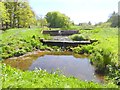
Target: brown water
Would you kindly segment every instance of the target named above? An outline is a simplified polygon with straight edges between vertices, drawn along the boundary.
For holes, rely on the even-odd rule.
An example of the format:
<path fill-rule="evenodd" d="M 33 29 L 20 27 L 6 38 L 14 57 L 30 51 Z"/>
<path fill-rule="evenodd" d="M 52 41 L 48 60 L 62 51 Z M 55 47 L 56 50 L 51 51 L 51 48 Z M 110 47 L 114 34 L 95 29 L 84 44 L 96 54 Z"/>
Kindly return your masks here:
<path fill-rule="evenodd" d="M 98 82 L 103 82 L 103 76 L 102 79 L 100 75 L 95 75 L 95 68 L 90 64 L 89 59 L 87 56 L 82 56 L 78 54 L 74 54 L 70 52 L 33 52 L 35 53 L 31 53 L 23 56 L 12 58 L 10 58 L 4 61 L 4 63 L 11 65 L 13 67 L 24 70 L 34 70 L 35 68 L 44 69 L 49 72 L 52 73 L 50 72 L 55 72 L 56 70 L 60 70 L 61 74 L 63 74 L 67 76 L 73 76 L 79 79 L 84 80 Z"/>

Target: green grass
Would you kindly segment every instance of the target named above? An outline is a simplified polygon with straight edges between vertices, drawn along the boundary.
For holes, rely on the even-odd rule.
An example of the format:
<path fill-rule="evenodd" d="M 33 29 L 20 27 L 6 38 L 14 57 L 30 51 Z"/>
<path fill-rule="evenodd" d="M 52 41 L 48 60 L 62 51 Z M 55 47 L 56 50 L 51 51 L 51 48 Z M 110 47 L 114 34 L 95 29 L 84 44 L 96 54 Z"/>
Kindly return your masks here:
<path fill-rule="evenodd" d="M 38 49 L 43 49 L 47 48 L 47 46 L 43 46 L 43 45 L 40 41 L 41 38 L 48 39 L 52 38 L 48 35 L 43 35 L 42 33 L 42 29 L 28 29 L 24 28 L 20 29 L 15 28 L 17 29 L 12 29 L 6 30 L 6 31 L 1 33 L 0 36 L 1 34 L 1 39 L 0 37 L 1 42 L 0 46 L 2 47 L 1 56 L 4 60 L 4 58 L 8 58 L 13 56 L 17 56 L 25 54 L 27 52 L 28 52 Z"/>
<path fill-rule="evenodd" d="M 81 35 L 85 37 L 89 37 L 87 38 L 92 39 L 98 40 L 98 42 L 96 42 L 90 45 L 83 45 L 73 48 L 72 47 L 73 52 L 78 53 L 83 53 L 81 54 L 85 53 L 90 54 L 91 58 L 91 61 L 96 68 L 98 72 L 103 73 L 107 75 L 109 77 L 117 84 L 119 84 L 120 82 L 120 61 L 118 59 L 118 29 L 116 28 L 97 28 L 93 30 L 80 30 Z M 71 36 L 74 40 L 76 37 L 74 35 L 72 36 Z M 77 39 L 79 38 L 77 35 Z"/>
<path fill-rule="evenodd" d="M 7 66 L 3 64 L 2 65 L 2 88 L 117 88 L 119 87 L 113 84 L 114 83 L 104 84 L 105 85 L 92 82 L 87 82 L 79 80 L 73 77 L 67 77 L 63 75 L 60 75 L 56 73 L 50 74 L 47 72 L 43 70 L 27 71 L 23 71 L 13 68 L 9 67 L 11 66 Z"/>

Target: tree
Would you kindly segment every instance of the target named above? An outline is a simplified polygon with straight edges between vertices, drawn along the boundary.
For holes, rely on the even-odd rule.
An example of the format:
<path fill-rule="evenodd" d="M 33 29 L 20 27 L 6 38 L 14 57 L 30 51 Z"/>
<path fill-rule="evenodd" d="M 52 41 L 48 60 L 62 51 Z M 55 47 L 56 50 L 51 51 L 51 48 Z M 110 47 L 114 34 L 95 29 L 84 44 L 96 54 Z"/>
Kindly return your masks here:
<path fill-rule="evenodd" d="M 2 25 L 1 30 L 3 26 L 3 25 L 8 22 L 9 22 L 9 16 L 8 18 L 9 14 L 7 11 L 5 6 L 3 2 L 0 2 L 0 25 Z"/>
<path fill-rule="evenodd" d="M 28 3 L 24 2 L 20 3 L 19 2 L 18 8 L 17 12 L 16 10 L 18 21 L 18 22 L 19 25 L 17 26 L 22 27 L 29 27 L 30 25 L 35 23 L 35 15 L 33 11 L 31 9 Z"/>
<path fill-rule="evenodd" d="M 111 27 L 117 27 L 118 25 L 118 23 L 120 20 L 118 17 L 118 13 L 117 13 L 114 11 L 110 17 L 107 22 L 111 22 Z M 119 19 L 119 20 L 118 21 L 118 19 Z"/>
<path fill-rule="evenodd" d="M 89 20 L 88 25 L 92 25 L 90 21 Z"/>
<path fill-rule="evenodd" d="M 59 12 L 49 12 L 45 15 L 47 16 L 45 17 L 48 23 L 49 23 L 49 27 L 54 28 L 62 28 L 69 27 L 71 25 L 70 18 L 64 14 L 63 14 Z"/>
<path fill-rule="evenodd" d="M 6 27 L 14 28 L 16 27 L 20 28 L 18 27 L 30 27 L 30 25 L 35 23 L 36 19 L 35 21 L 35 15 L 30 6 L 29 7 L 29 3 L 25 2 L 20 2 L 16 1 L 14 2 L 4 2 L 5 8 L 6 6 L 6 10 L 9 14 L 8 15 L 10 22 L 6 22 Z"/>

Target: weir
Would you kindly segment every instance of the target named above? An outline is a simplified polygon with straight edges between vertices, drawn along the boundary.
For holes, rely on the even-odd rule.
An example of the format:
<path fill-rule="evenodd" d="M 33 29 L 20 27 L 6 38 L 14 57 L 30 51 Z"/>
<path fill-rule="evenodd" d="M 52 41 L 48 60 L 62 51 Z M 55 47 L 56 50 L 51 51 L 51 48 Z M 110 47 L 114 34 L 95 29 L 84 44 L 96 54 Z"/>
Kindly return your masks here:
<path fill-rule="evenodd" d="M 40 39 L 40 40 L 44 45 L 53 46 L 66 47 L 71 46 L 75 47 L 79 45 L 83 45 L 92 44 L 92 43 L 98 41 L 96 40 L 89 40 L 79 41 L 75 41 L 71 40 L 68 36 L 70 35 L 77 34 L 80 32 L 77 30 L 47 30 L 43 31 L 43 34 L 48 34 L 54 37 L 53 38 L 52 40 L 48 40 Z"/>
<path fill-rule="evenodd" d="M 44 29 L 43 34 L 48 34 L 52 36 L 70 36 L 68 35 L 78 34 L 80 32 L 77 30 L 45 30 Z"/>
<path fill-rule="evenodd" d="M 65 46 L 63 47 L 71 46 L 75 46 L 73 47 L 80 45 L 84 45 L 91 44 L 96 41 L 91 40 L 89 41 L 59 41 L 55 40 L 57 41 L 53 40 L 47 40 L 41 39 L 40 41 L 44 44 L 51 46 L 58 46 L 62 47 Z"/>

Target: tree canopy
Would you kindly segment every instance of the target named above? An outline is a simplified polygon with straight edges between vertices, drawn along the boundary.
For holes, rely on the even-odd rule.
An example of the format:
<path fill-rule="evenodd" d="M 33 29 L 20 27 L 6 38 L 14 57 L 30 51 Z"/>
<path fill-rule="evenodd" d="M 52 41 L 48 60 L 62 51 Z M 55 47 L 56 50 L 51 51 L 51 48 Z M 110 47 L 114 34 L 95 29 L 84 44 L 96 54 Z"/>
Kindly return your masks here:
<path fill-rule="evenodd" d="M 8 14 L 5 6 L 3 2 L 0 2 L 0 25 L 2 21 L 2 23 L 9 22 L 9 16 L 8 18 L 9 12 Z"/>
<path fill-rule="evenodd" d="M 69 27 L 71 23 L 70 20 L 70 18 L 64 14 L 63 14 L 59 12 L 55 11 L 53 12 L 49 12 L 45 15 L 47 16 L 45 17 L 49 25 L 49 27 L 54 28 L 62 28 Z"/>
<path fill-rule="evenodd" d="M 12 28 L 19 27 L 17 28 L 22 27 L 28 27 L 35 22 L 35 15 L 31 8 L 27 2 L 0 2 L 0 18 L 2 22 L 2 26 L 6 26 L 6 30 L 8 28 Z"/>
<path fill-rule="evenodd" d="M 107 22 L 111 22 L 111 27 L 118 27 L 118 25 L 120 22 L 120 18 L 117 17 L 120 17 L 118 14 L 119 13 L 113 12 L 111 16 L 110 17 Z"/>

